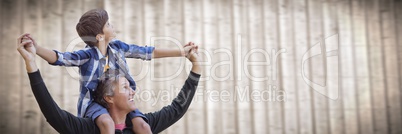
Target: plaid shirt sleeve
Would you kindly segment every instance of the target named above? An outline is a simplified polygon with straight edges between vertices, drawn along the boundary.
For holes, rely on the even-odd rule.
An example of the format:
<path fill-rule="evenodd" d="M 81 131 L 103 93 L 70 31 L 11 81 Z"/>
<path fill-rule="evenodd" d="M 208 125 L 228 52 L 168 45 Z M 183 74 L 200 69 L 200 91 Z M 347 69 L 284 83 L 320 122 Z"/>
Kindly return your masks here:
<path fill-rule="evenodd" d="M 83 49 L 85 50 L 81 50 L 72 52 L 60 52 L 56 50 L 53 51 L 55 51 L 58 58 L 56 62 L 54 63 L 50 63 L 51 65 L 66 66 L 78 66 L 82 65 L 88 61 L 91 57 L 91 56 L 90 52 L 86 51 L 89 49 Z"/>
<path fill-rule="evenodd" d="M 145 60 L 151 60 L 152 58 L 152 54 L 155 48 L 152 46 L 140 46 L 133 44 L 127 44 L 121 41 L 117 40 L 116 39 L 115 45 L 116 43 L 117 48 L 123 51 L 125 57 L 128 58 L 135 58 Z"/>

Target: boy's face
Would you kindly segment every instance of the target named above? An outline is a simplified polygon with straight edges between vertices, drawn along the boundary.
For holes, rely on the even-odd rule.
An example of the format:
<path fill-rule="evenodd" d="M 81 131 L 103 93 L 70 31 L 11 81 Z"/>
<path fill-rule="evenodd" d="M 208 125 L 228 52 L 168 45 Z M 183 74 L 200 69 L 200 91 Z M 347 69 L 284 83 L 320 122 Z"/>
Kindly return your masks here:
<path fill-rule="evenodd" d="M 107 21 L 104 26 L 103 29 L 103 33 L 105 37 L 105 39 L 110 41 L 111 40 L 116 37 L 116 33 L 113 27 L 109 22 L 110 21 Z"/>

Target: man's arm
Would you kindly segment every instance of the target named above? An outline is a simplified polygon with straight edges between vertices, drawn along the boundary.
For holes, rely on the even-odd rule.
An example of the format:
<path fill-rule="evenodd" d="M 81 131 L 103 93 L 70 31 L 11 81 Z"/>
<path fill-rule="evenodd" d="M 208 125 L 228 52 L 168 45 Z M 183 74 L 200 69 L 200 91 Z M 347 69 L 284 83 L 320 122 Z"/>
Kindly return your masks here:
<path fill-rule="evenodd" d="M 158 133 L 162 131 L 170 126 L 179 120 L 185 113 L 190 105 L 196 90 L 200 77 L 202 70 L 202 66 L 199 64 L 200 58 L 198 55 L 198 46 L 195 46 L 193 50 L 191 50 L 191 51 L 187 57 L 192 63 L 192 68 L 190 73 L 183 87 L 178 95 L 173 101 L 170 105 L 166 106 L 159 111 L 152 113 L 148 113 L 144 115 L 148 118 L 149 124 L 153 133 Z"/>
<path fill-rule="evenodd" d="M 200 75 L 193 72 L 190 72 L 190 74 L 184 85 L 178 95 L 173 101 L 170 105 L 164 107 L 160 110 L 156 112 L 150 113 L 146 113 L 145 115 L 147 118 L 149 122 L 147 123 L 149 124 L 152 131 L 152 133 L 159 133 L 167 128 L 176 122 L 185 114 L 191 103 L 197 87 L 200 76 Z"/>
<path fill-rule="evenodd" d="M 25 62 L 26 68 L 30 81 L 32 91 L 39 105 L 42 112 L 50 125 L 60 133 L 94 133 L 98 131 L 92 121 L 89 119 L 78 118 L 70 113 L 60 109 L 53 99 L 50 95 L 43 81 L 35 61 L 35 57 L 36 49 L 32 44 L 32 40 L 23 40 L 23 35 L 17 39 L 17 49 L 20 54 L 23 58 Z"/>
<path fill-rule="evenodd" d="M 99 131 L 93 121 L 89 118 L 83 118 L 77 117 L 70 113 L 60 108 L 53 99 L 49 93 L 45 84 L 42 79 L 42 78 L 40 73 L 38 69 L 37 71 L 29 73 L 28 74 L 30 80 L 32 91 L 43 114 L 47 121 L 57 132 L 62 133 L 99 133 Z"/>

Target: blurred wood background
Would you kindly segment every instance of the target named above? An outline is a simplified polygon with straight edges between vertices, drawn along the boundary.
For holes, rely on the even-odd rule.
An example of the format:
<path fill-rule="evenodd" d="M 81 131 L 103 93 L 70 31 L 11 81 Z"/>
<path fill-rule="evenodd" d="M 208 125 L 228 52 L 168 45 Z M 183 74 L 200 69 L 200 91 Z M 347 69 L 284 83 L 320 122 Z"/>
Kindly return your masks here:
<path fill-rule="evenodd" d="M 22 58 L 16 51 L 16 38 L 23 33 L 28 32 L 37 39 L 38 44 L 51 49 L 70 51 L 82 48 L 75 26 L 82 14 L 90 9 L 103 8 L 108 11 L 111 22 L 117 31 L 117 38 L 128 43 L 143 45 L 154 45 L 162 48 L 177 47 L 173 41 L 183 44 L 192 41 L 200 46 L 202 54 L 206 56 L 204 75 L 192 104 L 186 115 L 178 122 L 162 133 L 264 133 L 276 134 L 280 133 L 355 134 L 387 133 L 402 134 L 402 103 L 401 84 L 402 49 L 401 45 L 402 33 L 402 0 L 396 0 L 0 0 L 1 57 L 0 133 L 44 134 L 57 132 L 45 121 L 32 94 Z M 184 81 L 189 69 L 187 60 L 181 57 L 144 61 L 132 59 L 128 60 L 131 71 L 141 90 L 137 92 L 138 106 L 142 112 L 151 112 L 169 104 Z M 38 57 L 39 68 L 53 97 L 62 108 L 75 114 L 78 97 L 79 83 L 74 69 L 51 66 Z M 315 83 L 326 88 L 322 90 L 310 86 Z M 156 38 L 162 38 L 154 43 L 150 42 Z M 167 93 L 170 97 L 160 97 Z M 312 81 L 307 83 L 303 77 Z"/>

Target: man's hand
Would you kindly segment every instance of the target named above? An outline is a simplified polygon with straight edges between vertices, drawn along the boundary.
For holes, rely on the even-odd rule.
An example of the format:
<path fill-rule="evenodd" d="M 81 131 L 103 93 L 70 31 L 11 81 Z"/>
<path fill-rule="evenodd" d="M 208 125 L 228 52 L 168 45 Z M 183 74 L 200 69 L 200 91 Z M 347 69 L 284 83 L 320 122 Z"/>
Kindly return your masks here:
<path fill-rule="evenodd" d="M 26 37 L 26 34 L 22 34 L 17 40 L 17 49 L 19 53 L 20 53 L 24 60 L 26 65 L 26 68 L 28 72 L 34 72 L 38 70 L 37 65 L 36 67 L 35 59 L 36 49 L 33 45 L 33 41 Z"/>
<path fill-rule="evenodd" d="M 200 64 L 201 58 L 198 53 L 198 46 L 194 45 L 194 43 L 191 44 L 195 47 L 194 48 L 190 50 L 188 56 L 185 57 L 191 61 L 193 66 L 192 65 L 192 69 L 191 71 L 198 74 L 201 74 L 202 70 L 202 66 Z"/>
<path fill-rule="evenodd" d="M 189 42 L 189 43 L 183 46 L 184 50 L 185 51 L 181 54 L 186 57 L 189 55 L 190 51 L 196 47 L 193 42 Z"/>

